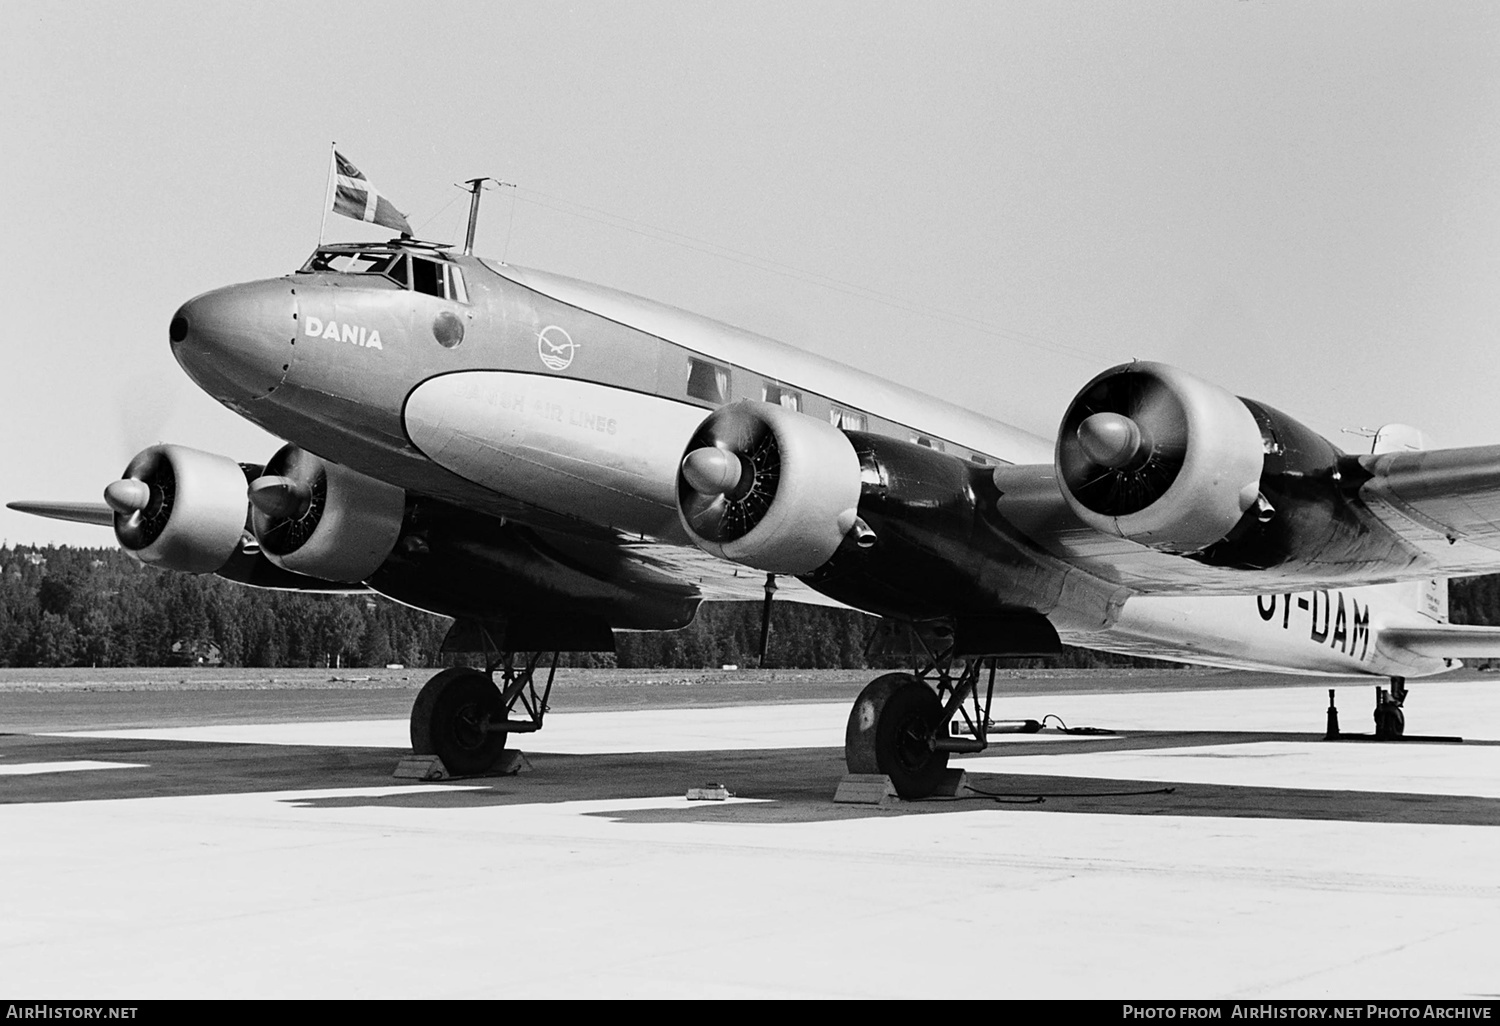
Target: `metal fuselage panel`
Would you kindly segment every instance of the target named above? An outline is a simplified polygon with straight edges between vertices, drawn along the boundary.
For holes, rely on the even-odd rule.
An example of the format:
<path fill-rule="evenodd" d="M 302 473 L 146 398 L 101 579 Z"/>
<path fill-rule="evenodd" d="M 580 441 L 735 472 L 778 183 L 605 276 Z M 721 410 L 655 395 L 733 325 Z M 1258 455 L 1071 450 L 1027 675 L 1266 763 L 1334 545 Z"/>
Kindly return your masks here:
<path fill-rule="evenodd" d="M 1242 669 L 1305 673 L 1420 677 L 1446 671 L 1457 662 L 1421 655 L 1382 641 L 1381 634 L 1389 628 L 1431 627 L 1440 621 L 1424 606 L 1422 581 L 1398 584 L 1232 597 L 1137 596 L 1128 600 L 1116 622 L 1106 631 L 1085 635 L 1062 633 L 1064 641 L 1115 652 Z"/>

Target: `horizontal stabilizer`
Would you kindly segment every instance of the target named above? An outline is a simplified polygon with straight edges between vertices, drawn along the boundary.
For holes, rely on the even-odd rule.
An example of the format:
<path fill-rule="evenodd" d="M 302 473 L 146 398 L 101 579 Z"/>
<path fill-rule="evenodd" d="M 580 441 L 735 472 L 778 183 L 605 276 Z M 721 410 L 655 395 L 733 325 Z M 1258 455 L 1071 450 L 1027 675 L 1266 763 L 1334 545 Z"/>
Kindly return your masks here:
<path fill-rule="evenodd" d="M 1379 637 L 1381 644 L 1400 648 L 1418 655 L 1433 658 L 1500 658 L 1500 627 L 1444 624 L 1427 627 L 1398 627 L 1381 630 Z"/>
<path fill-rule="evenodd" d="M 113 526 L 115 514 L 111 508 L 103 503 L 69 503 L 19 501 L 7 503 L 7 507 L 13 510 L 52 519 L 103 526 Z"/>

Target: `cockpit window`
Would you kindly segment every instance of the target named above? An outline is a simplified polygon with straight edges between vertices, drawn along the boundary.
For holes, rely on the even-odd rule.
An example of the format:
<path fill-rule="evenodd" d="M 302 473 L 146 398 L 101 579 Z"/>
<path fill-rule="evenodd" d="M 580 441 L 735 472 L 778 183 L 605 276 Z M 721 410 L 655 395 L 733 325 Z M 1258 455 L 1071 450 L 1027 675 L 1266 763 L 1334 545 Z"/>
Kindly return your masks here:
<path fill-rule="evenodd" d="M 383 251 L 317 250 L 301 269 L 304 272 L 324 272 L 390 275 L 394 265 L 404 264 L 404 254 Z"/>
<path fill-rule="evenodd" d="M 334 273 L 380 275 L 402 287 L 440 298 L 468 304 L 467 290 L 459 267 L 447 263 L 398 251 L 351 249 L 319 249 L 300 269 L 301 273 L 330 272 Z"/>

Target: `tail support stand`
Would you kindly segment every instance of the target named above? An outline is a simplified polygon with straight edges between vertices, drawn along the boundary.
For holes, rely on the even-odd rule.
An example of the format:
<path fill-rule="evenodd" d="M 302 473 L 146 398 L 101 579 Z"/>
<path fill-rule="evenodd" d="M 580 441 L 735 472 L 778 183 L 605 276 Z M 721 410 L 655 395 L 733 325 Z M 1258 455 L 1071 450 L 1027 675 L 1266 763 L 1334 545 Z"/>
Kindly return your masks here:
<path fill-rule="evenodd" d="M 1374 734 L 1344 733 L 1340 730 L 1337 711 L 1334 701 L 1335 691 L 1330 689 L 1325 740 L 1340 741 L 1384 741 L 1463 743 L 1461 736 L 1405 735 L 1404 703 L 1409 694 L 1404 677 L 1394 676 L 1390 678 L 1390 688 L 1375 687 L 1375 706 L 1373 714 L 1375 729 Z"/>
<path fill-rule="evenodd" d="M 1392 676 L 1390 690 L 1376 687 L 1376 702 L 1374 711 L 1375 735 L 1376 740 L 1400 740 L 1404 734 L 1404 713 L 1402 708 L 1407 694 L 1404 678 Z"/>

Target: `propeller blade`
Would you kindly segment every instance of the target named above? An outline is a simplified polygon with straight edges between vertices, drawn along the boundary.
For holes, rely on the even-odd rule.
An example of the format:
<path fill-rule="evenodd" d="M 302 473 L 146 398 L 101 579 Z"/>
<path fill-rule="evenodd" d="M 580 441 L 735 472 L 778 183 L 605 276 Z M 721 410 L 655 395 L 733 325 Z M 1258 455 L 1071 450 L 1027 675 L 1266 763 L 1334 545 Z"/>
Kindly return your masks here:
<path fill-rule="evenodd" d="M 110 507 L 96 503 L 73 503 L 16 501 L 7 503 L 7 508 L 20 512 L 52 519 L 101 526 L 113 526 L 115 514 Z"/>

